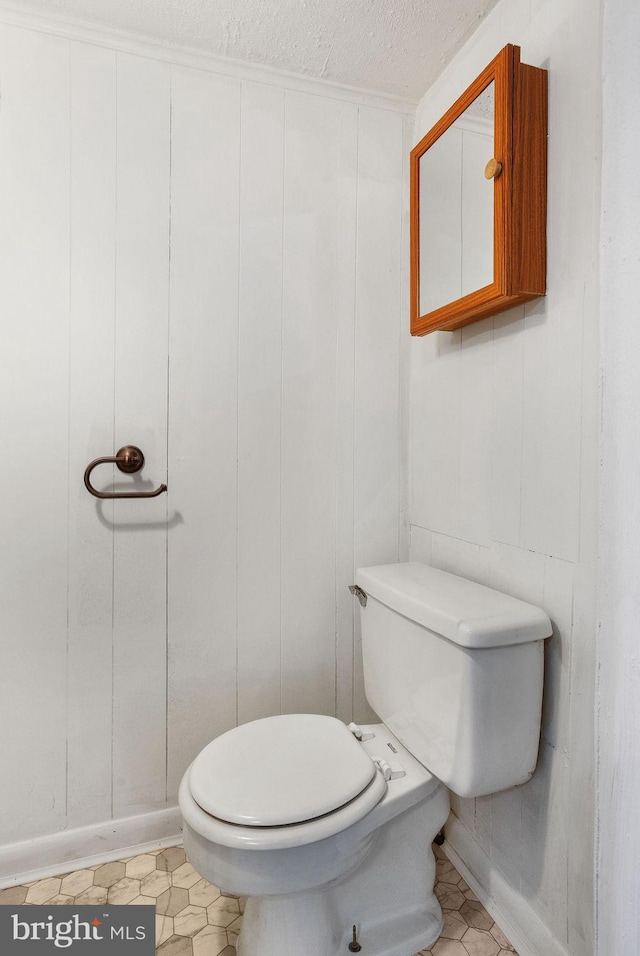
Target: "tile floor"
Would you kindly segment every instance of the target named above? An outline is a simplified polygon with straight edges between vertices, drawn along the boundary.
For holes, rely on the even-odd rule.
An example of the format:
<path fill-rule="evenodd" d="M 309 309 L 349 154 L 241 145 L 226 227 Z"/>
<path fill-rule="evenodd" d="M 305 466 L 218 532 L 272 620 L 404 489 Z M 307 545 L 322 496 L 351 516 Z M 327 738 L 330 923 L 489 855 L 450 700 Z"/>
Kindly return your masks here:
<path fill-rule="evenodd" d="M 156 906 L 156 956 L 236 956 L 235 942 L 240 929 L 243 900 L 223 893 L 198 875 L 188 862 L 182 847 L 170 847 L 114 862 L 86 868 L 59 876 L 0 890 L 0 905 L 33 904 L 147 904 Z M 439 847 L 434 847 L 437 859 L 436 892 L 444 912 L 444 932 L 431 949 L 421 951 L 420 956 L 514 956 L 514 949 Z"/>
<path fill-rule="evenodd" d="M 513 947 L 446 856 L 441 848 L 434 845 L 433 849 L 436 857 L 436 882 L 435 891 L 443 911 L 444 923 L 442 934 L 435 944 L 429 949 L 422 950 L 419 956 L 517 956 Z"/>

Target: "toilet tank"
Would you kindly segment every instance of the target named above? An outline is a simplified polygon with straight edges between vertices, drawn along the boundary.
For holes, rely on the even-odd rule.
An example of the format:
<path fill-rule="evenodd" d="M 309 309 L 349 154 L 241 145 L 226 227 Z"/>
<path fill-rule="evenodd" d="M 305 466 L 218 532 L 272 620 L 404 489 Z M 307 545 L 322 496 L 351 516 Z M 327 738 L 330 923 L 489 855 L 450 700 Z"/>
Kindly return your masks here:
<path fill-rule="evenodd" d="M 414 562 L 358 569 L 355 582 L 367 595 L 366 605 L 360 607 L 365 690 L 368 701 L 391 732 L 426 767 L 459 796 L 470 797 L 496 792 L 527 781 L 535 770 L 539 741 L 543 678 L 543 640 L 552 634 L 550 619 L 541 609 L 453 574 Z"/>

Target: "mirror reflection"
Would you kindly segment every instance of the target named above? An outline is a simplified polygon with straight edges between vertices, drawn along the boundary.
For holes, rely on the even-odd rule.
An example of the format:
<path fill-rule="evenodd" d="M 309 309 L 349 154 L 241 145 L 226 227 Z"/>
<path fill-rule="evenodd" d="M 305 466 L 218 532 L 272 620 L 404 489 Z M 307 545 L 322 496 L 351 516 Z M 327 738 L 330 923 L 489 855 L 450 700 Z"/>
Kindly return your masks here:
<path fill-rule="evenodd" d="M 419 314 L 428 313 L 493 282 L 494 187 L 492 179 L 485 179 L 485 165 L 494 155 L 494 82 L 491 82 L 463 113 L 420 158 L 419 185 L 420 226 L 419 235 Z"/>

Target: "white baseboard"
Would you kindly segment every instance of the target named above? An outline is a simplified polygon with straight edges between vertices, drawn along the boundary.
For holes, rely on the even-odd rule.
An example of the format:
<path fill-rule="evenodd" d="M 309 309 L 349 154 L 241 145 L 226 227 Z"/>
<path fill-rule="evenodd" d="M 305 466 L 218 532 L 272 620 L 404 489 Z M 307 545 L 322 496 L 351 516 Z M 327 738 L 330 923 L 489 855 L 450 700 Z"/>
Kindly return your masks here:
<path fill-rule="evenodd" d="M 452 814 L 446 825 L 446 841 L 442 848 L 488 912 L 498 924 L 520 956 L 569 956 L 567 949 L 556 939 L 528 903 L 501 874 L 464 825 Z"/>
<path fill-rule="evenodd" d="M 182 841 L 182 821 L 178 806 L 65 831 L 0 847 L 0 888 L 34 881 L 85 867 L 139 854 L 149 850 L 174 845 Z"/>

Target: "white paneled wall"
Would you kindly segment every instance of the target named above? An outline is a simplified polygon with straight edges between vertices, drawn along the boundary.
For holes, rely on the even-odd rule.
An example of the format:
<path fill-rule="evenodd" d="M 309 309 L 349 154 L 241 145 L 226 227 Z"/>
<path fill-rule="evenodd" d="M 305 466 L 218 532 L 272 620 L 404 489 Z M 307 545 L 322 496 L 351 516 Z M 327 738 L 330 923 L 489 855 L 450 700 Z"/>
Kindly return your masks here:
<path fill-rule="evenodd" d="M 146 457 L 145 474 L 164 481 L 167 443 L 167 368 L 170 175 L 170 72 L 167 65 L 119 54 L 114 79 L 116 83 L 116 172 L 114 424 L 116 449 L 130 443 L 142 448 Z M 166 580 L 168 543 L 166 525 L 168 499 L 163 496 L 154 499 L 115 501 L 113 513 L 113 652 L 112 691 L 113 713 L 113 815 L 119 817 L 163 805 L 166 797 Z"/>
<path fill-rule="evenodd" d="M 598 751 L 596 840 L 597 848 L 597 956 L 633 956 L 640 951 L 640 831 L 638 820 L 640 801 L 640 668 L 638 664 L 638 623 L 640 615 L 640 501 L 637 478 L 640 473 L 640 447 L 638 440 L 640 326 L 637 320 L 640 295 L 640 231 L 640 182 L 637 175 L 637 158 L 640 147 L 640 112 L 627 112 L 628 99 L 640 88 L 640 61 L 634 52 L 640 42 L 640 7 L 630 0 L 608 2 L 604 14 L 603 63 L 603 152 L 601 330 L 603 392 L 602 409 L 602 463 L 600 501 L 601 562 L 598 601 L 599 619 L 597 685 L 597 735 Z"/>
<path fill-rule="evenodd" d="M 2 471 L 2 747 L 0 861 L 11 843 L 12 875 L 21 871 L 20 848 L 31 839 L 138 815 L 141 820 L 174 804 L 183 769 L 206 741 L 242 720 L 297 710 L 366 717 L 353 600 L 347 591 L 356 565 L 398 559 L 400 544 L 400 363 L 405 117 L 392 103 L 375 106 L 348 95 L 249 80 L 10 26 L 0 26 L 0 364 L 0 402 L 5 459 Z M 117 487 L 168 485 L 169 493 L 150 500 L 99 501 L 86 493 L 81 474 L 90 460 L 130 442 L 142 447 L 147 461 L 141 477 L 116 476 Z M 115 479 L 110 465 L 92 474 L 99 488 Z M 89 851 L 90 839 L 78 838 L 76 856 Z"/>
<path fill-rule="evenodd" d="M 170 527 L 167 537 L 169 566 L 167 589 L 168 611 L 168 775 L 173 798 L 184 767 L 184 753 L 196 753 L 206 740 L 236 724 L 236 625 L 238 425 L 238 373 L 240 85 L 237 81 L 177 69 L 172 77 L 172 181 L 170 391 L 169 487 Z"/>
<path fill-rule="evenodd" d="M 68 399 L 70 355 L 70 185 L 69 44 L 58 40 L 4 30 L 0 36 L 0 62 L 2 66 L 2 122 L 0 156 L 0 286 L 2 290 L 0 402 L 4 459 L 2 470 L 3 525 L 2 530 L 2 661 L 3 791 L 1 803 L 5 841 L 29 828 L 33 834 L 57 829 L 65 823 L 66 777 L 67 546 L 69 535 L 68 459 L 70 428 Z M 47 79 L 40 87 L 32 82 L 33 62 Z"/>
<path fill-rule="evenodd" d="M 501 918 L 523 956 L 544 954 L 582 956 L 593 951 L 594 675 L 598 449 L 598 263 L 600 167 L 600 3 L 571 0 L 501 0 L 420 104 L 414 138 L 417 142 L 506 42 L 521 44 L 523 62 L 549 69 L 549 152 L 548 290 L 547 297 L 453 333 L 437 333 L 411 343 L 411 482 L 410 505 L 412 557 L 477 580 L 546 608 L 554 624 L 554 636 L 547 642 L 542 737 L 537 773 L 528 785 L 476 801 L 455 799 L 448 840 Z"/>
<path fill-rule="evenodd" d="M 111 502 L 86 507 L 86 489 L 77 479 L 88 463 L 87 451 L 104 456 L 121 446 L 115 445 L 114 398 L 116 223 L 116 112 L 115 53 L 74 44 L 70 51 L 70 89 L 60 90 L 61 103 L 70 95 L 71 157 L 74 185 L 70 199 L 71 220 L 70 323 L 70 369 L 68 398 L 61 389 L 58 399 L 69 419 L 69 542 L 67 554 L 68 624 L 67 667 L 67 814 L 81 826 L 111 816 L 113 613 L 114 550 L 113 532 L 114 508 Z M 33 41 L 30 33 L 3 30 L 5 40 Z M 35 374 L 31 373 L 29 385 L 41 406 L 44 400 Z M 21 555 L 21 574 L 27 575 L 32 552 L 26 548 Z M 1 322 L 8 350 L 12 349 L 13 327 Z M 3 86 L 10 89 L 7 72 L 3 70 Z M 30 72 L 32 52 L 24 53 Z M 15 616 L 15 627 L 22 631 L 20 616 Z M 29 737 L 22 742 L 26 748 L 34 745 Z M 57 561 L 64 560 L 59 541 Z M 34 706 L 30 692 L 26 693 L 30 708 Z M 20 512 L 29 507 L 28 501 L 22 502 Z M 90 729 L 86 726 L 87 714 L 91 714 Z M 62 444 L 57 454 L 65 454 Z M 3 173 L 0 184 L 7 182 Z"/>

